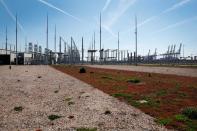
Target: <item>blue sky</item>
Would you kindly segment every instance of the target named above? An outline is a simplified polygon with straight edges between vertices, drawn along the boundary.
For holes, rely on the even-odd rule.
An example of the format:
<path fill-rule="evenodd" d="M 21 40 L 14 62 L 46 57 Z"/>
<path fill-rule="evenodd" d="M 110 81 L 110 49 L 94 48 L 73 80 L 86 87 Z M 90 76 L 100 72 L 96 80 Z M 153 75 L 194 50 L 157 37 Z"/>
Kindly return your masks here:
<path fill-rule="evenodd" d="M 5 28 L 8 27 L 8 41 L 11 45 L 15 43 L 15 22 L 14 17 L 16 13 L 18 14 L 19 28 L 19 35 L 18 39 L 20 45 L 18 49 L 24 50 L 25 40 L 26 36 L 28 42 L 38 43 L 40 45 L 45 48 L 46 46 L 46 15 L 48 12 L 49 18 L 49 48 L 54 49 L 54 32 L 55 24 L 57 27 L 57 35 L 63 37 L 69 44 L 71 35 L 79 47 L 81 47 L 81 38 L 83 35 L 86 50 L 89 48 L 92 40 L 93 33 L 96 32 L 96 48 L 99 49 L 99 14 L 102 13 L 102 47 L 113 49 L 117 49 L 117 35 L 120 31 L 120 48 L 123 50 L 135 51 L 134 20 L 136 14 L 138 19 L 139 43 L 139 54 L 146 55 L 150 49 L 152 54 L 157 47 L 159 53 L 163 53 L 167 51 L 168 45 L 176 44 L 178 50 L 179 43 L 183 43 L 185 48 L 185 55 L 197 55 L 197 36 L 196 38 L 197 30 L 197 0 L 0 0 L 0 48 L 5 47 Z"/>

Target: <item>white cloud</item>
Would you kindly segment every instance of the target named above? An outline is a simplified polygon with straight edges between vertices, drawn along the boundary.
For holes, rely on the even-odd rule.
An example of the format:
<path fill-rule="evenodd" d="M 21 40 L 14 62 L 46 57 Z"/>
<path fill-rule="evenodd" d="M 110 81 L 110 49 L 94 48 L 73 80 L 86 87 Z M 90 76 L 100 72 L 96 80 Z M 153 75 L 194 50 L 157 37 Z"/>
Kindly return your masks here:
<path fill-rule="evenodd" d="M 74 19 L 78 21 L 80 21 L 82 20 L 77 17 L 73 15 L 72 15 L 69 13 L 55 6 L 50 3 L 49 3 L 44 0 L 38 0 L 39 2 L 43 4 L 56 10 L 68 16 L 73 18 Z"/>

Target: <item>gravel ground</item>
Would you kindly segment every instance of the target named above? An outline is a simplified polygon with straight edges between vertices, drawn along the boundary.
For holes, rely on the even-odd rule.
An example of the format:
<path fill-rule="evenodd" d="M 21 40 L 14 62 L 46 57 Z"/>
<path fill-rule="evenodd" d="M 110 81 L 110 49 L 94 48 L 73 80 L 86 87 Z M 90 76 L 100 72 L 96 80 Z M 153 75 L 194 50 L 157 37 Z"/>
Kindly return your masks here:
<path fill-rule="evenodd" d="M 145 114 L 139 110 L 120 101 L 94 88 L 89 85 L 78 80 L 70 76 L 64 74 L 48 66 L 12 66 L 12 70 L 8 70 L 8 66 L 0 66 L 0 119 L 0 131 L 35 131 L 39 129 L 46 131 L 58 130 L 61 131 L 75 131 L 76 129 L 81 127 L 92 128 L 96 127 L 97 130 L 122 131 L 137 131 L 168 130 L 163 127 L 159 126 L 155 123 L 153 118 Z M 48 115 L 56 115 L 61 116 L 60 118 L 52 121 L 48 119 Z M 16 107 L 20 107 L 21 106 L 23 111 L 17 111 L 13 109 Z M 108 109 L 111 112 L 105 113 Z"/>
<path fill-rule="evenodd" d="M 110 69 L 125 70 L 131 71 L 146 72 L 156 73 L 167 74 L 171 74 L 175 75 L 184 76 L 197 77 L 197 69 L 195 68 L 185 68 L 169 67 L 157 67 L 141 66 L 136 66 L 120 65 L 87 65 L 85 66 L 100 68 Z"/>

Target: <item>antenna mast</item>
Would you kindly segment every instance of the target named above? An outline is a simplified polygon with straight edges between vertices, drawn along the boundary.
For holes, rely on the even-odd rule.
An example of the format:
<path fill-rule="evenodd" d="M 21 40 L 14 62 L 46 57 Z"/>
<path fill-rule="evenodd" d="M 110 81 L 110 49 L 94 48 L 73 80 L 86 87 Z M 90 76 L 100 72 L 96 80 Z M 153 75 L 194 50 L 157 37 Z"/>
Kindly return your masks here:
<path fill-rule="evenodd" d="M 46 34 L 47 36 L 46 36 L 47 38 L 46 38 L 46 48 L 47 48 L 47 50 L 48 50 L 48 13 L 47 13 L 47 30 L 46 31 L 47 34 Z M 48 51 L 47 52 L 48 52 Z"/>
<path fill-rule="evenodd" d="M 54 44 L 55 48 L 54 46 L 55 49 L 55 53 L 56 51 L 56 24 L 55 26 L 55 35 L 54 40 Z"/>
<path fill-rule="evenodd" d="M 100 14 L 100 62 L 101 60 L 101 12 Z"/>
<path fill-rule="evenodd" d="M 17 21 L 17 13 L 16 16 L 16 65 L 18 65 L 18 60 L 17 47 L 17 31 L 18 33 L 17 24 L 18 24 Z"/>
<path fill-rule="evenodd" d="M 84 53 L 83 40 L 83 36 L 82 38 L 82 65 L 84 62 Z"/>
<path fill-rule="evenodd" d="M 136 67 L 138 63 L 138 59 L 137 54 L 138 56 L 137 51 L 137 41 L 138 43 L 137 38 L 138 38 L 137 33 L 138 33 L 137 26 L 137 16 L 135 16 L 135 24 L 136 28 L 135 31 L 135 35 L 136 49 Z"/>
<path fill-rule="evenodd" d="M 6 27 L 6 56 L 7 54 L 7 25 Z"/>
<path fill-rule="evenodd" d="M 120 44 L 119 37 L 119 31 L 118 34 L 118 62 L 119 60 L 119 42 Z"/>

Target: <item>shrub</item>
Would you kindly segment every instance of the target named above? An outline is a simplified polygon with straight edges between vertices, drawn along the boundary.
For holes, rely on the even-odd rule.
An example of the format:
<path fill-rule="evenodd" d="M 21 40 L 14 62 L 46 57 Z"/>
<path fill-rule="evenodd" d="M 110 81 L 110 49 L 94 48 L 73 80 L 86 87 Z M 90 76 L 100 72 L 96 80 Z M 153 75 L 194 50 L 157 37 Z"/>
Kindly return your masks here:
<path fill-rule="evenodd" d="M 23 107 L 21 106 L 17 106 L 19 107 L 14 107 L 14 110 L 19 112 L 20 110 L 20 113 L 23 109 Z"/>
<path fill-rule="evenodd" d="M 67 118 L 72 119 L 75 117 L 72 115 L 71 115 Z"/>
<path fill-rule="evenodd" d="M 188 108 L 184 108 L 182 111 L 182 114 L 186 116 L 191 119 L 197 119 L 197 107 L 186 107 Z"/>
<path fill-rule="evenodd" d="M 86 73 L 86 69 L 83 67 L 81 67 L 79 71 L 79 73 Z"/>
<path fill-rule="evenodd" d="M 47 119 L 50 119 L 52 121 L 56 119 L 61 118 L 61 116 L 55 115 L 51 115 L 47 117 L 49 118 Z"/>
<path fill-rule="evenodd" d="M 128 79 L 127 82 L 132 83 L 140 83 L 140 80 L 136 78 L 130 78 L 132 79 Z"/>
<path fill-rule="evenodd" d="M 54 93 L 58 93 L 60 91 L 57 90 L 55 91 L 54 92 Z"/>
<path fill-rule="evenodd" d="M 39 79 L 43 77 L 41 76 L 36 77 L 39 78 Z"/>
<path fill-rule="evenodd" d="M 68 105 L 74 105 L 76 103 L 72 102 L 68 102 Z"/>
<path fill-rule="evenodd" d="M 111 111 L 107 110 L 107 112 L 106 110 L 104 114 L 106 115 L 111 114 Z"/>

